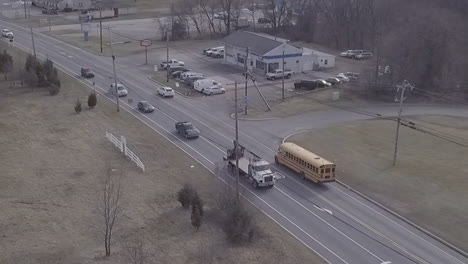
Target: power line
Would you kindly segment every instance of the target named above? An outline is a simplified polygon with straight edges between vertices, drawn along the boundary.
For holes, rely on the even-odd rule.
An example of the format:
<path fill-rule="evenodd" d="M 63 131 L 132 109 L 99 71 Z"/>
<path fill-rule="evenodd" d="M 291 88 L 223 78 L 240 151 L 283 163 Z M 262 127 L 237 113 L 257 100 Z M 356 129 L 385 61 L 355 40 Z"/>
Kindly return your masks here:
<path fill-rule="evenodd" d="M 402 123 L 400 124 L 416 131 L 430 135 L 446 141 L 456 144 L 456 145 L 468 148 L 468 144 L 465 144 L 457 141 L 462 141 L 467 140 L 460 137 L 452 135 L 451 134 L 434 129 L 423 126 L 402 118 Z M 376 118 L 377 119 L 393 121 L 397 122 L 397 118 L 391 117 L 385 117 L 380 114 L 371 112 L 354 109 L 346 107 L 340 106 L 330 103 L 328 103 L 302 93 L 295 93 L 299 96 L 311 99 L 318 103 L 326 106 L 331 107 L 345 111 L 362 115 Z M 433 132 L 427 130 L 429 130 L 435 131 Z"/>

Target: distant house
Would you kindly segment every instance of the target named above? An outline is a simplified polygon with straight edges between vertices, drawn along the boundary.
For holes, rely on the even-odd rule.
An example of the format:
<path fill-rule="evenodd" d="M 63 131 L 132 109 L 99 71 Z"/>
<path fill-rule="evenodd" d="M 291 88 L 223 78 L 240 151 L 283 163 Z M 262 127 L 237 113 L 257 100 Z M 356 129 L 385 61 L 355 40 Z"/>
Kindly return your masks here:
<path fill-rule="evenodd" d="M 53 8 L 54 7 L 60 9 L 58 10 L 63 10 L 66 8 L 71 8 L 75 10 L 87 9 L 91 7 L 91 0 L 33 0 L 33 4 L 39 7 L 49 8 Z"/>
<path fill-rule="evenodd" d="M 280 69 L 284 58 L 284 68 L 291 70 L 296 73 L 314 70 L 318 70 L 321 68 L 330 68 L 335 66 L 335 56 L 320 52 L 296 47 L 290 44 L 288 40 L 279 38 L 265 34 L 246 31 L 237 31 L 221 40 L 225 45 L 225 52 L 224 61 L 238 66 L 245 67 L 245 61 L 248 49 L 249 53 L 248 56 L 247 67 L 252 71 L 259 73 L 266 73 L 274 71 L 276 69 Z"/>

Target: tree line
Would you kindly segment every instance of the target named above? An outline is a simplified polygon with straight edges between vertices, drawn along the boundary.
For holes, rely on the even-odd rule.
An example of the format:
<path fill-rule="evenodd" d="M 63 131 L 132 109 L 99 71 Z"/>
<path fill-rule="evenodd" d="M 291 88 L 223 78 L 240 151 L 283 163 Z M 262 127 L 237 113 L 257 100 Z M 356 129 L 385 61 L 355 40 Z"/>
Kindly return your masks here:
<path fill-rule="evenodd" d="M 207 33 L 213 37 L 230 34 L 236 28 L 235 24 L 241 15 L 241 10 L 246 8 L 250 10 L 251 30 L 262 30 L 274 35 L 280 35 L 293 40 L 317 43 L 337 50 L 364 49 L 372 51 L 377 62 L 376 71 L 369 73 L 369 82 L 378 84 L 374 88 L 387 87 L 407 79 L 421 89 L 434 92 L 443 92 L 450 91 L 468 95 L 468 76 L 462 72 L 467 68 L 468 30 L 468 1 L 464 0 L 291 0 L 178 0 L 173 3 L 171 10 L 172 21 L 177 21 L 177 28 L 185 33 L 188 23 L 193 26 L 200 37 Z M 392 70 L 390 76 L 379 77 L 377 65 L 389 65 Z M 259 16 L 265 16 L 270 22 L 270 27 L 266 28 L 255 27 Z M 179 37 L 184 37 L 183 32 Z"/>

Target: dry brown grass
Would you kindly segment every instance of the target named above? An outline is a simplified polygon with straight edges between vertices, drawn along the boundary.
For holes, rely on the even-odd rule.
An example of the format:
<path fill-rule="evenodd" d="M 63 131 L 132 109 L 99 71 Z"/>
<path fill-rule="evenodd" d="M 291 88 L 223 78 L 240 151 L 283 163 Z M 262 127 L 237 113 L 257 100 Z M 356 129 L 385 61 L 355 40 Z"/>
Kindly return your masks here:
<path fill-rule="evenodd" d="M 465 159 L 468 155 L 468 149 L 405 127 L 401 129 L 397 166 L 392 168 L 393 151 L 396 123 L 391 121 L 376 120 L 355 122 L 321 131 L 308 132 L 293 137 L 289 140 L 300 144 L 337 164 L 339 179 L 400 213 L 408 218 L 450 241 L 461 248 L 468 249 L 468 176 L 468 163 Z M 440 116 L 411 117 L 415 122 L 436 130 L 455 135 L 468 141 L 468 118 Z"/>
<path fill-rule="evenodd" d="M 332 89 L 323 89 L 308 93 L 305 95 L 299 95 L 286 99 L 283 104 L 279 99 L 275 102 L 269 102 L 272 109 L 271 111 L 266 111 L 265 106 L 261 103 L 261 109 L 254 108 L 249 111 L 247 116 L 243 115 L 240 117 L 253 118 L 282 118 L 308 112 L 315 111 L 324 110 L 329 108 L 326 104 L 331 102 L 332 93 L 341 90 L 333 87 Z"/>
<path fill-rule="evenodd" d="M 0 82 L 0 150 L 0 249 L 0 263 L 10 264 L 47 263 L 126 263 L 123 252 L 127 238 L 137 234 L 142 235 L 156 263 L 194 263 L 199 257 L 211 251 L 205 244 L 216 244 L 215 263 L 323 263 L 323 261 L 261 213 L 255 216 L 263 233 L 253 244 L 241 247 L 232 247 L 226 244 L 224 236 L 215 222 L 207 220 L 197 233 L 190 223 L 190 212 L 182 209 L 175 196 L 176 191 L 186 182 L 191 182 L 197 187 L 209 210 L 215 204 L 213 195 L 216 179 L 201 165 L 125 111 L 115 112 L 115 105 L 98 95 L 98 105 L 92 111 L 85 108 L 81 114 L 75 114 L 73 107 L 77 97 L 85 102 L 90 90 L 70 77 L 61 74 L 62 88 L 58 96 L 48 96 L 46 91 L 16 88 L 12 89 L 4 82 Z M 116 227 L 111 258 L 103 258 L 104 252 L 103 237 L 100 233 L 102 220 L 97 211 L 97 201 L 100 194 L 100 183 L 109 164 L 124 176 L 126 209 Z M 128 145 L 145 163 L 147 171 L 143 173 L 121 155 L 104 137 L 106 131 L 126 136 Z"/>

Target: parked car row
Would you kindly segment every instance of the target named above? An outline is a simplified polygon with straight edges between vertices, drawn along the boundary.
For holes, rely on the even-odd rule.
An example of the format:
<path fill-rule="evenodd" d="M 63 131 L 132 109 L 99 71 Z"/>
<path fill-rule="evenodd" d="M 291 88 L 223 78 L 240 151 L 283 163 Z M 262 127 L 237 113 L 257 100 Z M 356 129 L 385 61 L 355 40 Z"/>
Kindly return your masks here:
<path fill-rule="evenodd" d="M 351 80 L 355 80 L 359 77 L 359 73 L 348 72 L 346 73 L 341 73 L 339 74 L 335 77 L 330 77 L 326 79 L 304 80 L 300 80 L 295 82 L 294 85 L 295 89 L 302 89 L 313 90 L 317 88 L 323 88 L 328 87 L 342 83 L 348 82 Z"/>
<path fill-rule="evenodd" d="M 372 53 L 366 50 L 346 50 L 348 51 L 341 52 L 340 55 L 341 57 L 354 58 L 352 59 L 362 60 L 367 59 L 372 57 L 373 55 Z"/>
<path fill-rule="evenodd" d="M 187 86 L 192 88 L 197 91 L 206 95 L 210 95 L 221 94 L 225 93 L 225 89 L 223 88 L 221 84 L 211 79 L 206 79 L 202 73 L 192 71 L 184 66 L 180 66 L 168 66 L 167 70 L 171 78 L 177 79 L 184 83 Z"/>
<path fill-rule="evenodd" d="M 203 50 L 203 54 L 209 56 L 207 57 L 219 58 L 223 58 L 225 50 L 224 51 L 224 46 L 220 46 L 218 47 L 208 48 Z"/>

